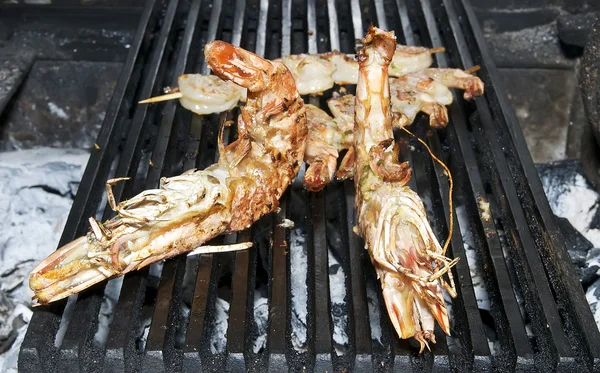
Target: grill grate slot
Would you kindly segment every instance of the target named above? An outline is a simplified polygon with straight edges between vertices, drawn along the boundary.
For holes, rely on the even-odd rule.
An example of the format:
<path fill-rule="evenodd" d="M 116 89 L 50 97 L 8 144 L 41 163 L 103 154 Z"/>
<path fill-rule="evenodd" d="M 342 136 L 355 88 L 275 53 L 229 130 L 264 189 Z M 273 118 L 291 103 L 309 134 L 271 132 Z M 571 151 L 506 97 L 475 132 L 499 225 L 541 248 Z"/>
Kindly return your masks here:
<path fill-rule="evenodd" d="M 148 1 L 97 142 L 101 149 L 92 153 L 67 223 L 60 245 L 87 231 L 87 217 L 101 213 L 107 219 L 113 212 L 104 205 L 104 184 L 108 175 L 129 176 L 133 179 L 114 188 L 117 199 L 127 198 L 146 188 L 156 188 L 161 177 L 175 175 L 192 168 L 203 168 L 215 162 L 218 129 L 223 121 L 237 117 L 239 109 L 219 115 L 197 116 L 185 110 L 175 101 L 152 105 L 136 105 L 138 99 L 160 94 L 164 86 L 175 86 L 180 73 L 210 72 L 203 56 L 203 46 L 212 39 L 223 39 L 272 59 L 291 53 L 314 53 L 337 49 L 347 53 L 355 53 L 355 41 L 363 36 L 370 23 L 395 30 L 400 43 L 447 48 L 434 56 L 437 66 L 467 68 L 479 63 L 487 95 L 468 104 L 457 91 L 449 109 L 451 122 L 446 130 L 428 130 L 427 118 L 419 117 L 411 128 L 450 168 L 455 181 L 454 204 L 465 212 L 460 220 L 455 215 L 449 255 L 462 258 L 453 271 L 459 296 L 449 303 L 452 337 L 446 337 L 436 326 L 436 345 L 419 357 L 417 342 L 398 339 L 388 318 L 380 287 L 362 241 L 351 232 L 355 221 L 353 182 L 331 183 L 323 193 L 307 193 L 299 176 L 280 200 L 281 211 L 264 217 L 246 231 L 212 240 L 209 244 L 253 241 L 253 248 L 244 252 L 174 258 L 125 276 L 104 346 L 95 339 L 106 285 L 101 283 L 71 298 L 74 313 L 63 320 L 66 331 L 61 346 L 53 347 L 67 300 L 35 310 L 22 348 L 18 366 L 23 372 L 76 370 L 95 371 L 280 371 L 286 367 L 292 371 L 397 370 L 489 370 L 590 370 L 600 365 L 600 337 L 582 292 L 572 288 L 577 281 L 568 263 L 565 249 L 522 136 L 467 0 L 225 0 Z M 445 239 L 449 224 L 448 183 L 441 167 L 432 161 L 424 146 L 405 134 L 399 134 L 400 157 L 411 162 L 415 171 L 410 185 L 422 196 L 436 236 Z M 469 232 L 491 311 L 479 310 L 461 230 Z M 318 98 L 305 96 L 305 101 L 326 109 L 331 91 Z M 482 197 L 490 202 L 489 218 L 480 206 Z M 296 223 L 292 230 L 279 225 L 285 217 Z M 235 139 L 235 127 L 225 130 L 225 138 Z"/>

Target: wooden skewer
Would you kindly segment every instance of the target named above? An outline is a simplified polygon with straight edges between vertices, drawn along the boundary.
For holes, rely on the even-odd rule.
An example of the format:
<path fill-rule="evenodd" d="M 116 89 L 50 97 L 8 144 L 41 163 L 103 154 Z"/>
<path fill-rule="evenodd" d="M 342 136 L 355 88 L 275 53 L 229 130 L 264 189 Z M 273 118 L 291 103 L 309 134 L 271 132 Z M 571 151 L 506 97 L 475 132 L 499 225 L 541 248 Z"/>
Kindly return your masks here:
<path fill-rule="evenodd" d="M 153 103 L 171 100 L 174 99 L 178 99 L 183 97 L 183 94 L 180 92 L 175 92 L 173 93 L 167 94 L 159 96 L 149 98 L 138 102 L 140 104 Z"/>
<path fill-rule="evenodd" d="M 464 71 L 465 73 L 470 74 L 471 74 L 480 70 L 481 67 L 478 65 L 476 65 Z"/>
<path fill-rule="evenodd" d="M 445 52 L 445 47 L 438 47 L 440 48 L 436 48 L 430 49 L 430 53 L 433 54 L 437 53 L 441 53 Z"/>

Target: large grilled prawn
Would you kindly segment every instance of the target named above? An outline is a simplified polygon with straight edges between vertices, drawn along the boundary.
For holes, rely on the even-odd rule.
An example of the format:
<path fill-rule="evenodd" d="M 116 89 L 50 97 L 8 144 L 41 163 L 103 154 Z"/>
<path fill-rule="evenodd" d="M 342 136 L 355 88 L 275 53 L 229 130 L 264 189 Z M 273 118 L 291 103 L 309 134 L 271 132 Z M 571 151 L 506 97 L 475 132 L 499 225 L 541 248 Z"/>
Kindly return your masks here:
<path fill-rule="evenodd" d="M 389 316 L 400 338 L 414 337 L 421 345 L 421 350 L 431 342 L 435 343 L 434 328 L 436 319 L 444 332 L 449 334 L 450 326 L 442 291 L 442 285 L 452 296 L 456 295 L 449 268 L 456 262 L 447 258 L 431 229 L 422 202 L 417 194 L 406 185 L 411 176 L 410 165 L 398 162 L 393 139 L 388 68 L 394 52 L 395 38 L 393 32 L 385 32 L 372 26 L 363 42 L 364 47 L 359 54 L 360 73 L 356 92 L 354 130 L 354 181 L 356 189 L 355 205 L 357 210 L 358 232 L 365 240 L 365 244 L 382 286 L 384 299 Z M 444 274 L 448 275 L 450 283 L 446 283 L 442 278 Z"/>
<path fill-rule="evenodd" d="M 296 176 L 303 161 L 307 131 L 304 103 L 297 90 L 293 76 L 283 63 L 268 61 L 242 49 L 221 41 L 214 41 L 205 46 L 205 55 L 212 70 L 220 78 L 234 83 L 248 90 L 246 103 L 238 119 L 238 140 L 226 146 L 219 140 L 219 162 L 203 170 L 191 170 L 179 176 L 163 179 L 159 189 L 145 191 L 129 200 L 116 204 L 110 190 L 111 185 L 122 179 L 110 180 L 107 184 L 110 205 L 118 215 L 104 224 L 90 218 L 91 229 L 88 234 L 58 249 L 33 270 L 30 276 L 30 286 L 38 303 L 43 304 L 61 299 L 106 279 L 122 275 L 163 259 L 196 249 L 202 253 L 202 245 L 215 236 L 244 229 L 264 215 L 277 209 L 279 199 Z M 249 247 L 243 244 L 232 248 Z M 205 248 L 209 253 L 214 248 Z"/>

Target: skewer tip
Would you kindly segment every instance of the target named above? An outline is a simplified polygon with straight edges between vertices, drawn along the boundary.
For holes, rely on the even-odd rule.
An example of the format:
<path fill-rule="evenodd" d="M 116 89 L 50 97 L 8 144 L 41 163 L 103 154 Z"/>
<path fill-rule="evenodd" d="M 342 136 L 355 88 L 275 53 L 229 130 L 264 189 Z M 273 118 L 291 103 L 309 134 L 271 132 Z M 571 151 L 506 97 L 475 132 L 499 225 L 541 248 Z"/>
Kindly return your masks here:
<path fill-rule="evenodd" d="M 478 65 L 476 65 L 464 71 L 465 73 L 470 74 L 474 73 L 480 70 L 482 68 Z"/>
<path fill-rule="evenodd" d="M 184 95 L 180 92 L 173 92 L 175 93 L 171 93 L 159 96 L 152 97 L 138 102 L 138 104 L 143 104 L 160 102 L 165 101 L 182 98 L 183 96 Z"/>
<path fill-rule="evenodd" d="M 440 47 L 438 48 L 434 48 L 430 49 L 430 53 L 433 54 L 438 53 L 442 53 L 446 51 L 445 47 Z"/>

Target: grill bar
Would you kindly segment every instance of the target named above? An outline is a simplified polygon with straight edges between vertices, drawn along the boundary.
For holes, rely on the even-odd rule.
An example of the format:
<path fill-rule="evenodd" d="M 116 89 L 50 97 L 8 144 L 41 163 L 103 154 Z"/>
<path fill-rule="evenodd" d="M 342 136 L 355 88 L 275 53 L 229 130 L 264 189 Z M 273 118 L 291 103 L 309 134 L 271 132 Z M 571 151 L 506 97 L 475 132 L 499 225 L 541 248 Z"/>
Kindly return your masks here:
<path fill-rule="evenodd" d="M 516 157 L 515 161 L 521 164 L 528 186 L 530 199 L 525 210 L 527 217 L 538 223 L 532 226 L 537 229 L 535 233 L 537 237 L 544 236 L 540 245 L 544 252 L 545 265 L 552 280 L 560 283 L 557 298 L 560 302 L 559 307 L 569 311 L 564 313 L 564 317 L 573 328 L 568 328 L 583 335 L 578 338 L 582 338 L 585 342 L 578 342 L 576 346 L 578 351 L 582 347 L 591 352 L 593 359 L 593 365 L 597 370 L 600 345 L 600 336 L 595 328 L 585 327 L 594 324 L 592 315 L 588 312 L 582 292 L 566 290 L 571 286 L 568 280 L 576 277 L 573 268 L 560 264 L 568 262 L 569 258 L 563 241 L 548 202 L 544 197 L 542 185 L 538 177 L 530 154 L 525 152 L 524 139 L 514 113 L 510 108 L 506 94 L 502 90 L 502 86 L 499 82 L 497 69 L 493 65 L 488 67 L 488 73 L 491 80 L 496 84 L 498 93 L 490 98 L 490 103 L 492 107 L 499 105 L 506 123 L 506 127 L 515 146 L 515 152 L 511 154 Z M 460 4 L 461 15 L 469 20 L 470 32 L 466 32 L 471 43 L 475 42 L 480 55 L 476 59 L 489 59 L 489 53 L 480 36 L 481 32 L 468 2 L 466 1 Z M 547 249 L 551 247 L 555 249 L 551 251 Z M 533 204 L 537 209 L 533 208 Z"/>
<path fill-rule="evenodd" d="M 501 346 L 501 354 L 494 362 L 498 367 L 507 369 L 516 363 L 515 348 L 519 357 L 528 357 L 532 354 L 522 321 L 520 311 L 511 286 L 508 273 L 502 252 L 502 248 L 495 227 L 490 219 L 484 219 L 478 205 L 481 198 L 486 198 L 487 194 L 484 189 L 473 152 L 465 123 L 463 111 L 456 102 L 451 108 L 450 113 L 453 120 L 449 130 L 449 137 L 451 141 L 459 145 L 461 155 L 456 148 L 452 148 L 453 156 L 459 157 L 458 165 L 464 162 L 468 181 L 462 182 L 460 172 L 458 168 L 455 173 L 459 180 L 459 187 L 469 183 L 471 190 L 466 195 L 473 198 L 468 198 L 467 205 L 471 215 L 479 218 L 474 222 L 469 223 L 479 225 L 475 228 L 471 227 L 471 232 L 477 232 L 479 251 L 479 257 L 484 264 L 494 269 L 494 276 L 483 275 L 490 295 L 499 294 L 500 300 L 491 299 L 494 321 Z M 444 56 L 437 56 L 438 64 L 443 67 L 449 65 Z M 440 37 L 435 29 L 430 33 L 435 34 L 434 40 L 440 45 Z M 505 330 L 506 326 L 510 326 L 510 332 Z M 486 252 L 485 244 L 490 253 Z M 459 95 L 456 99 L 460 99 Z"/>
<path fill-rule="evenodd" d="M 314 294 L 311 301 L 314 305 L 313 321 L 309 327 L 313 330 L 315 341 L 315 352 L 316 356 L 315 371 L 328 371 L 332 370 L 339 371 L 337 357 L 332 348 L 333 323 L 331 311 L 329 280 L 329 253 L 327 241 L 328 239 L 326 226 L 325 197 L 325 191 L 317 193 L 307 193 L 307 203 L 309 203 L 309 218 L 308 225 L 312 234 L 312 246 L 309 250 L 308 257 L 313 259 L 313 264 L 309 258 L 308 264 L 313 265 L 314 276 L 308 276 L 313 280 Z M 314 53 L 325 52 L 331 49 L 328 38 L 331 32 L 323 23 L 318 21 L 315 8 L 315 0 L 308 0 L 307 5 L 307 12 L 306 16 L 308 33 L 307 48 L 308 53 Z M 309 97 L 308 102 L 317 106 L 325 107 L 324 102 L 320 102 L 316 97 Z M 320 7 L 327 7 L 322 1 Z"/>
<path fill-rule="evenodd" d="M 526 306 L 529 315 L 537 315 L 532 321 L 533 327 L 536 328 L 539 336 L 538 343 L 547 345 L 541 347 L 553 355 L 557 352 L 553 349 L 557 349 L 561 356 L 572 356 L 566 340 L 548 284 L 543 281 L 541 276 L 534 276 L 534 273 L 543 273 L 543 268 L 536 251 L 524 249 L 535 247 L 533 240 L 526 230 L 527 222 L 521 209 L 521 203 L 514 187 L 512 178 L 503 177 L 502 174 L 509 175 L 507 163 L 503 162 L 503 151 L 498 143 L 480 136 L 479 139 L 494 156 L 490 158 L 494 161 L 491 166 L 494 170 L 498 170 L 499 175 L 493 177 L 497 182 L 501 180 L 506 197 L 510 206 L 503 206 L 511 211 L 515 222 L 509 222 L 509 212 L 505 213 L 504 226 L 510 225 L 515 228 L 516 233 L 521 239 L 510 237 L 514 250 L 521 251 L 518 262 L 525 268 L 529 263 L 531 268 L 516 269 L 520 282 L 535 283 L 535 295 L 533 288 L 529 290 L 521 288 L 527 298 Z M 479 112 L 483 119 L 480 124 L 489 128 L 494 125 L 487 106 L 480 101 L 476 103 L 480 109 Z M 557 358 L 546 356 L 546 359 L 538 359 L 537 364 L 556 364 L 552 360 Z M 547 339 L 553 338 L 553 348 Z M 540 316 L 546 315 L 545 320 Z M 540 299 L 536 299 L 539 294 Z"/>
<path fill-rule="evenodd" d="M 475 357 L 470 357 L 468 351 L 472 349 L 474 354 L 478 359 L 477 363 L 485 366 L 489 364 L 489 357 L 490 353 L 486 339 L 481 318 L 478 309 L 467 263 L 466 254 L 463 248 L 463 242 L 455 215 L 457 211 L 453 212 L 454 219 L 453 223 L 454 229 L 451 239 L 450 253 L 451 257 L 460 257 L 461 261 L 457 264 L 453 273 L 454 277 L 457 282 L 457 292 L 460 296 L 454 302 L 453 312 L 457 323 L 471 325 L 467 330 L 463 331 L 464 335 L 458 335 L 462 346 L 461 353 L 453 363 L 457 366 L 464 364 L 475 369 Z M 439 188 L 432 188 L 436 193 L 433 198 L 439 202 L 437 224 L 442 226 L 442 237 L 446 237 L 449 223 L 449 207 L 447 201 L 448 190 L 449 186 L 446 178 L 438 166 L 434 164 L 435 172 L 435 178 L 432 183 L 437 184 Z M 433 36 L 436 32 L 435 23 L 432 28 L 426 28 L 423 22 L 423 15 L 418 13 L 410 16 L 406 8 L 418 9 L 417 4 L 403 5 L 400 9 L 400 18 L 405 20 L 416 19 L 419 27 Z M 436 131 L 431 133 L 421 137 L 431 146 L 433 141 L 438 140 Z M 412 31 L 409 35 L 404 35 L 408 43 L 415 43 L 418 38 Z M 404 28 L 408 30 L 416 29 L 409 23 L 405 23 Z M 431 147 L 437 156 L 446 159 L 443 154 L 435 151 L 435 147 Z M 438 67 L 444 67 L 443 63 L 438 59 Z M 414 165 L 420 165 L 424 163 L 416 161 Z M 427 5 L 422 5 L 426 13 Z M 430 167 L 431 161 L 425 163 Z M 454 99 L 463 100 L 459 96 Z M 462 304 L 457 300 L 462 298 Z M 434 48 L 434 44 L 425 43 L 430 45 Z M 450 128 L 454 125 L 453 119 Z M 455 170 L 451 171 L 456 174 Z"/>
<path fill-rule="evenodd" d="M 412 129 L 450 168 L 455 179 L 454 204 L 467 212 L 461 221 L 455 217 L 449 255 L 462 258 L 453 271 L 459 296 L 450 303 L 452 337 L 436 329 L 436 345 L 419 357 L 415 341 L 399 340 L 388 319 L 379 284 L 362 242 L 351 232 L 355 221 L 353 182 L 333 183 L 320 193 L 306 193 L 299 177 L 281 199 L 281 212 L 264 217 L 247 231 L 213 240 L 211 244 L 253 240 L 254 247 L 245 252 L 175 258 L 125 276 L 105 344 L 95 341 L 106 284 L 99 284 L 73 298 L 73 315 L 61 317 L 67 301 L 36 309 L 20 354 L 19 367 L 23 372 L 75 370 L 98 371 L 281 371 L 285 365 L 292 371 L 395 370 L 500 370 L 593 370 L 600 366 L 600 338 L 582 291 L 575 288 L 576 279 L 529 154 L 467 0 L 308 0 L 234 0 L 148 1 L 142 14 L 136 37 L 97 141 L 100 149 L 92 154 L 60 243 L 64 244 L 87 230 L 86 218 L 94 215 L 102 200 L 105 180 L 110 176 L 132 176 L 132 180 L 115 188 L 118 200 L 158 185 L 160 177 L 174 175 L 193 167 L 204 168 L 215 161 L 218 128 L 223 121 L 235 118 L 240 111 L 208 116 L 193 115 L 174 102 L 136 106 L 137 99 L 160 93 L 162 86 L 175 85 L 181 72 L 209 72 L 201 47 L 210 40 L 223 39 L 273 59 L 291 53 L 314 53 L 337 49 L 350 54 L 370 23 L 395 30 L 401 43 L 447 48 L 434 56 L 438 66 L 467 68 L 479 63 L 487 95 L 468 104 L 457 91 L 450 109 L 451 122 L 447 130 L 428 130 L 427 118 L 418 118 Z M 401 133 L 401 158 L 412 162 L 415 173 L 410 185 L 423 197 L 436 235 L 445 239 L 449 224 L 448 182 L 441 169 L 417 141 Z M 469 232 L 490 305 L 489 311 L 479 309 L 461 230 Z M 306 284 L 297 283 L 299 267 L 292 267 L 292 255 L 307 253 Z M 255 303 L 263 290 L 268 300 L 267 325 L 255 317 Z M 340 290 L 331 286 L 338 271 L 343 271 L 344 305 L 334 304 Z M 306 96 L 306 102 L 325 108 L 330 91 L 319 98 Z M 284 217 L 295 222 L 293 230 L 279 226 Z M 66 335 L 53 347 L 61 322 Z M 306 297 L 303 304 L 295 291 L 305 285 Z M 298 319 L 305 322 L 306 338 L 297 327 Z M 481 200 L 490 202 L 489 215 L 482 209 Z M 267 341 L 263 348 L 254 348 L 262 337 Z M 225 130 L 225 138 L 236 136 L 233 131 Z M 105 207 L 104 219 L 113 213 Z"/>

